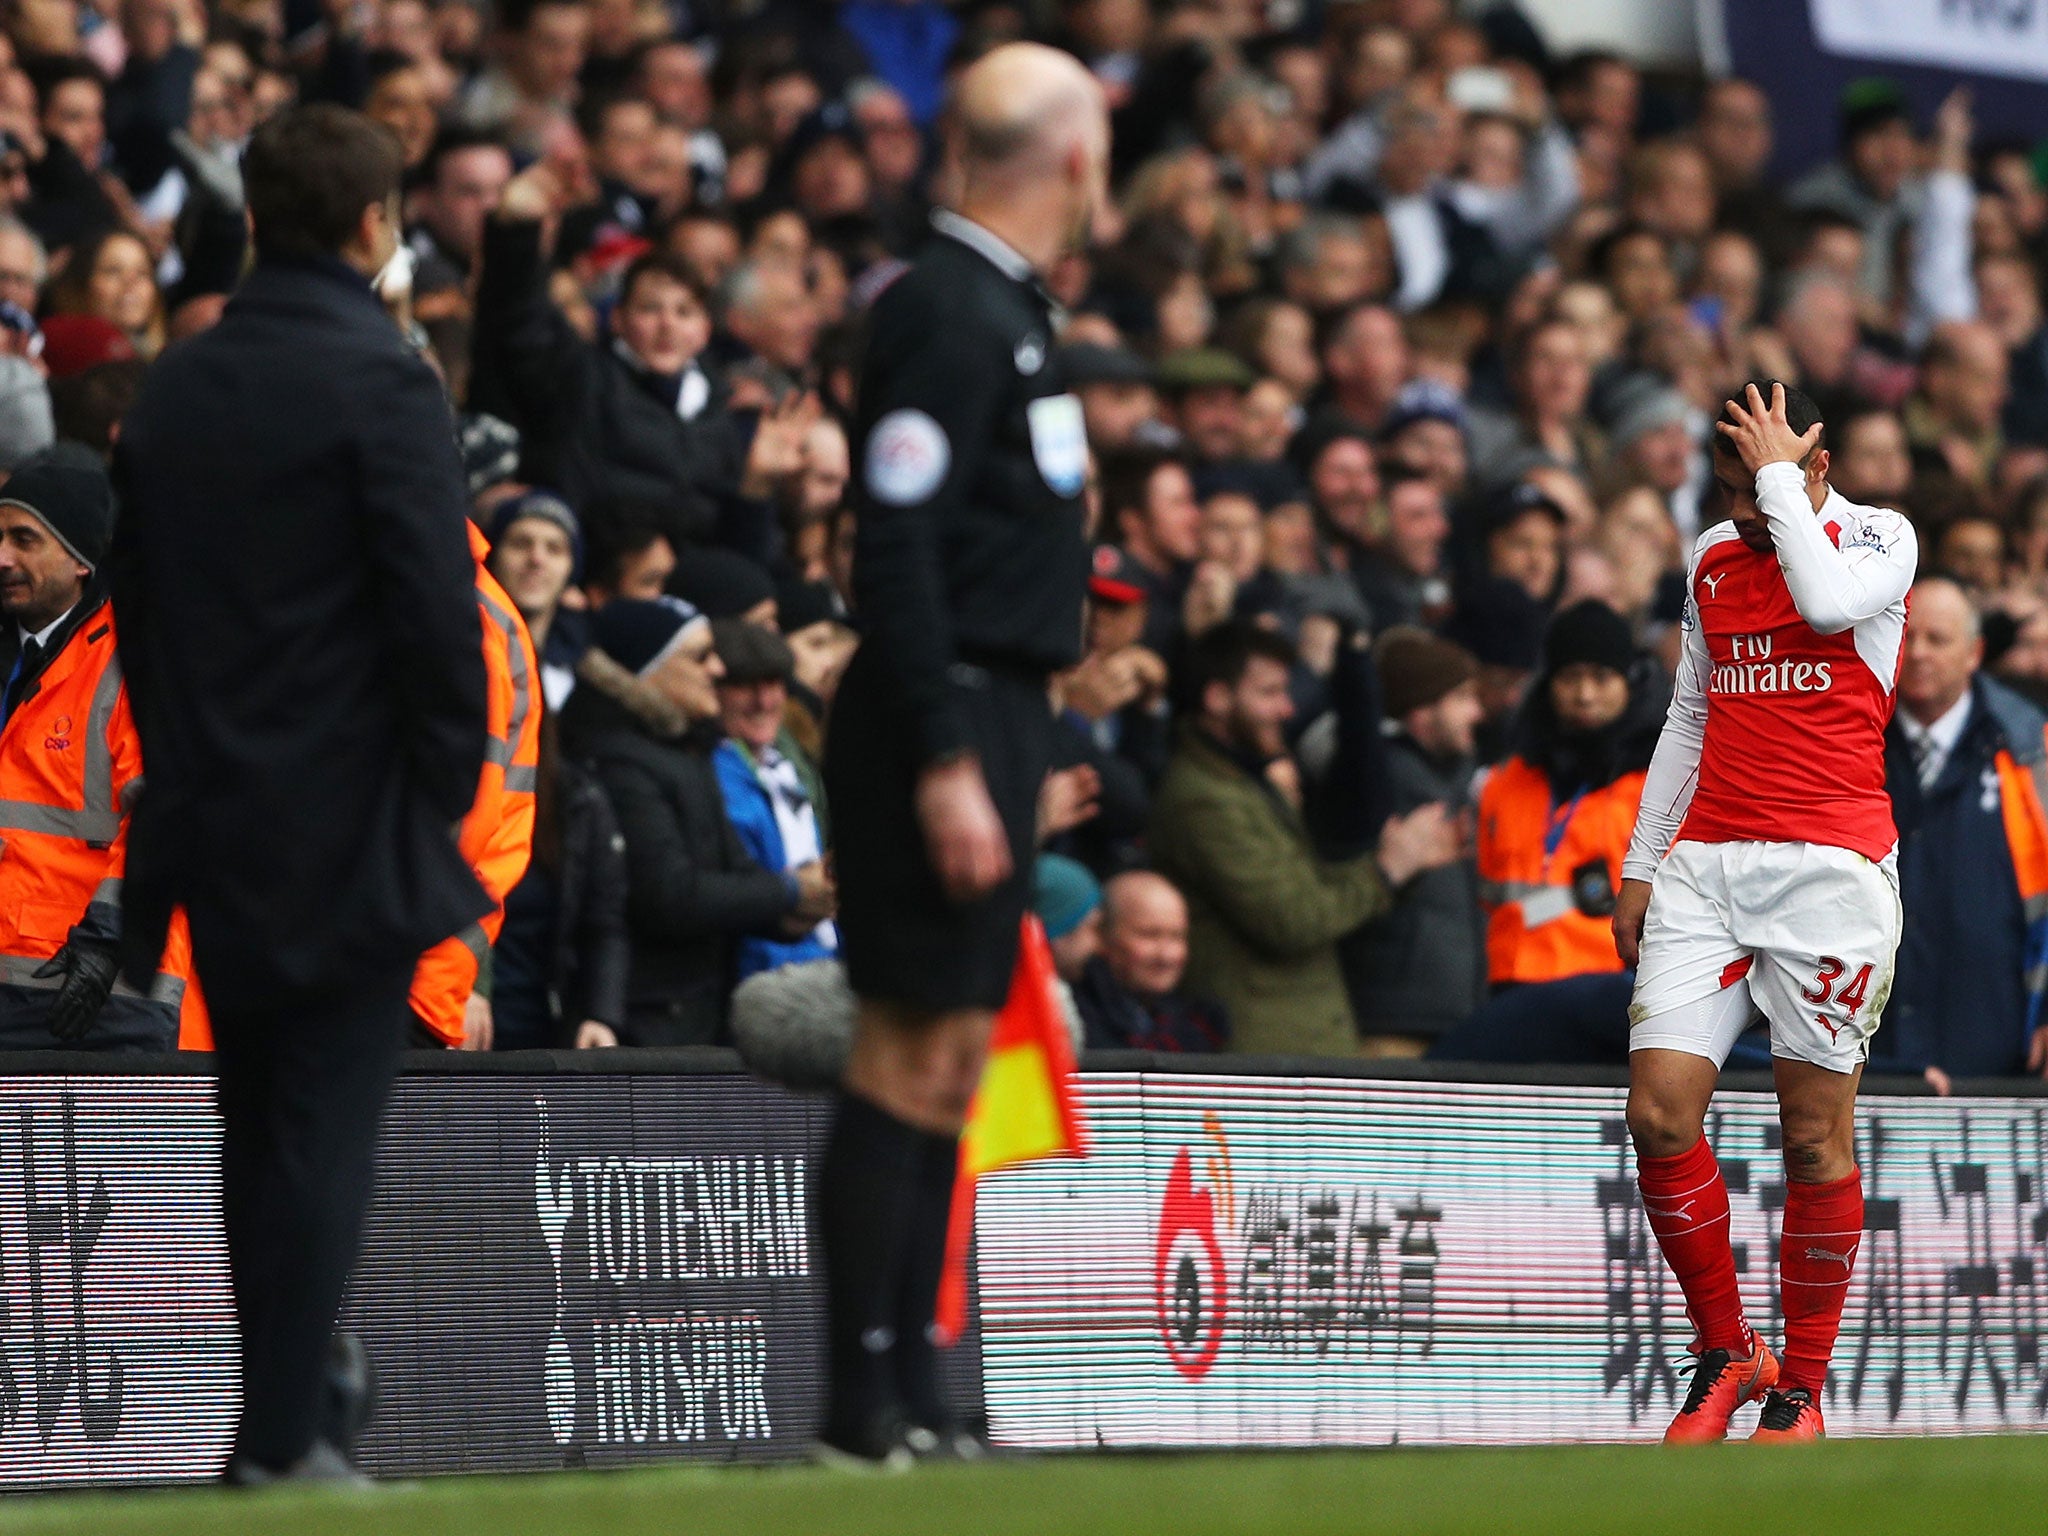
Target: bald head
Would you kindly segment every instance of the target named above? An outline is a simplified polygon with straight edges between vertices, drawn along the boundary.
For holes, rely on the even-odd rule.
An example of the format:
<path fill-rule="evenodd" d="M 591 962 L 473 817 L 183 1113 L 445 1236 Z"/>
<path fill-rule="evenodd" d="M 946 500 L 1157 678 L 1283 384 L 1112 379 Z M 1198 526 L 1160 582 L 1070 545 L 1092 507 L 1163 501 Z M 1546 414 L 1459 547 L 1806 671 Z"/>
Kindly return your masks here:
<path fill-rule="evenodd" d="M 993 173 L 1030 175 L 1055 173 L 1076 144 L 1091 152 L 1107 145 L 1108 127 L 1104 94 L 1093 76 L 1070 54 L 1037 43 L 1011 43 L 992 50 L 971 66 L 960 79 L 954 108 L 962 168 L 970 176 Z"/>
<path fill-rule="evenodd" d="M 1104 886 L 1102 953 L 1113 976 L 1121 985 L 1142 996 L 1161 996 L 1176 990 L 1186 966 L 1188 941 L 1188 913 L 1185 900 L 1172 883 L 1156 873 L 1136 870 L 1116 876 Z"/>
<path fill-rule="evenodd" d="M 1897 686 L 1898 702 L 1910 717 L 1926 725 L 1938 720 L 1961 700 L 1982 660 L 1981 617 L 1961 585 L 1945 577 L 1927 577 L 1913 586 L 1905 654 Z"/>
<path fill-rule="evenodd" d="M 1924 619 L 1930 625 L 1937 624 L 1962 630 L 1973 640 L 1981 636 L 1981 617 L 1973 601 L 1959 582 L 1946 575 L 1921 577 L 1914 585 L 1911 594 L 1912 625 L 1921 628 Z"/>

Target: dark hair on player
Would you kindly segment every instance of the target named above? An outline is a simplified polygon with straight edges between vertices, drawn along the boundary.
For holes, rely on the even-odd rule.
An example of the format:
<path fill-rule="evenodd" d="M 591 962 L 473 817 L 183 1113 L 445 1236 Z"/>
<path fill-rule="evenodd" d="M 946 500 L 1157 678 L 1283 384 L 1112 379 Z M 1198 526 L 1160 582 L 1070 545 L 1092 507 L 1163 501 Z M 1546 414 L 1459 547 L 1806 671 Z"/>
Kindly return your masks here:
<path fill-rule="evenodd" d="M 1786 418 L 1791 430 L 1802 438 L 1809 429 L 1823 421 L 1818 408 L 1810 397 L 1794 386 L 1785 383 Z M 1765 378 L 1755 378 L 1746 382 L 1732 397 L 1739 403 L 1746 402 L 1747 388 L 1754 387 L 1768 408 L 1773 389 L 1782 381 Z M 1716 452 L 1732 455 L 1736 452 L 1730 440 L 1717 430 L 1714 435 Z M 1733 419 L 1725 406 L 1716 421 L 1733 425 Z M 1813 451 L 1817 451 L 1828 446 L 1824 430 Z"/>
<path fill-rule="evenodd" d="M 1209 685 L 1220 683 L 1235 689 L 1254 659 L 1262 657 L 1290 669 L 1297 659 L 1294 647 L 1282 636 L 1247 620 L 1230 620 L 1208 629 L 1186 647 L 1180 679 L 1182 705 L 1190 715 L 1199 713 Z"/>

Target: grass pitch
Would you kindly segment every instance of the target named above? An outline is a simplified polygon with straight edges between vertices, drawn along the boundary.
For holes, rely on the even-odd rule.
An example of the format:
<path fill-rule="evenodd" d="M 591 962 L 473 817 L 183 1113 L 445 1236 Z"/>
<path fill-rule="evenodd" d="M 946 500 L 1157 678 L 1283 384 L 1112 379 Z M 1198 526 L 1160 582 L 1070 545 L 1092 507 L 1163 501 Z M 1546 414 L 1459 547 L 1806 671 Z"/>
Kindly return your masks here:
<path fill-rule="evenodd" d="M 212 1489 L 35 1497 L 0 1505 L 0 1532 L 105 1536 L 338 1536 L 395 1531 L 414 1536 L 623 1536 L 761 1532 L 776 1536 L 1082 1536 L 1290 1536 L 1467 1533 L 1587 1536 L 1738 1529 L 1804 1536 L 2027 1532 L 2048 1529 L 2048 1438 L 2009 1438 L 1836 1441 L 1808 1447 L 1727 1447 L 1667 1452 L 1655 1447 L 1569 1447 L 1489 1451 L 1410 1450 L 1237 1455 L 1069 1456 L 878 1477 L 820 1471 L 693 1469 L 431 1480 L 355 1494 L 289 1491 L 234 1495 Z"/>

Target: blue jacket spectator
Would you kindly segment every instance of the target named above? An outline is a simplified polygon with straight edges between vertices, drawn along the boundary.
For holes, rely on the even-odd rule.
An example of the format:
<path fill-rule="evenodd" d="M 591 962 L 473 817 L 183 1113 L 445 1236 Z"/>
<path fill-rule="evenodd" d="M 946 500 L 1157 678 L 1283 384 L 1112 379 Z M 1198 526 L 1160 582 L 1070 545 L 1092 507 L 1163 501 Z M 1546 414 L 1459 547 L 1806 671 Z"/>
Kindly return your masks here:
<path fill-rule="evenodd" d="M 1898 688 L 1899 708 L 1887 735 L 1887 778 L 1900 834 L 1899 872 L 1905 921 L 1893 991 L 1869 1070 L 1922 1073 L 1944 1089 L 1946 1078 L 2013 1074 L 2030 1063 L 2029 922 L 2008 831 L 2008 810 L 2026 818 L 2036 813 L 2007 803 L 2009 795 L 2033 796 L 2034 773 L 2044 760 L 2044 715 L 2015 693 L 1977 671 L 1983 650 L 1975 613 L 1954 582 L 1932 577 L 1915 585 L 1912 626 Z M 1999 771 L 2002 753 L 2019 771 Z"/>
<path fill-rule="evenodd" d="M 773 630 L 741 620 L 720 620 L 714 626 L 719 657 L 726 669 L 717 686 L 726 737 L 712 757 L 728 816 L 742 844 L 764 870 L 786 872 L 821 859 L 826 833 L 823 784 L 816 768 L 783 722 L 793 659 L 786 642 Z M 829 957 L 839 949 L 835 926 L 828 918 L 805 931 L 778 938 L 755 934 L 740 937 L 736 947 L 735 968 L 738 979 L 788 964 Z"/>

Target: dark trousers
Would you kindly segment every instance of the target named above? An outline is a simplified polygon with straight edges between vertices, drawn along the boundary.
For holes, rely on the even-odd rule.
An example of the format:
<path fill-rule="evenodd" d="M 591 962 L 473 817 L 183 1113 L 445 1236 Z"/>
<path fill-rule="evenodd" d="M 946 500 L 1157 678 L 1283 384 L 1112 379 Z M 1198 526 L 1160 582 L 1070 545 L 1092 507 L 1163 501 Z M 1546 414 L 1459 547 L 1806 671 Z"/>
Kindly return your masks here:
<path fill-rule="evenodd" d="M 66 1050 L 117 1053 L 166 1054 L 177 1050 L 178 1020 L 175 1008 L 130 995 L 111 997 L 82 1040 L 61 1042 L 48 1029 L 47 1016 L 57 994 L 54 980 L 46 986 L 0 985 L 0 1050 Z"/>
<path fill-rule="evenodd" d="M 242 1411 L 235 1453 L 277 1470 L 301 1458 L 325 1429 L 320 1420 L 327 1351 L 346 1284 L 358 1255 L 380 1120 L 395 1078 L 409 1014 L 407 996 L 413 967 L 388 964 L 378 971 L 359 975 L 345 991 L 315 997 L 281 998 L 252 1009 L 211 1008 L 223 1132 L 222 1169 L 223 1210 L 241 1349 Z M 204 976 L 206 955 L 195 955 Z"/>
<path fill-rule="evenodd" d="M 1577 976 L 1550 982 L 1504 986 L 1466 1020 L 1442 1037 L 1430 1051 L 1432 1059 L 1495 1063 L 1566 1065 L 1622 1065 L 1628 1060 L 1629 1008 L 1633 986 L 1632 971 Z"/>

